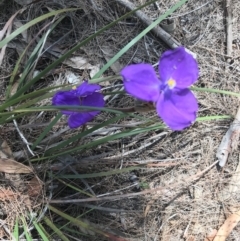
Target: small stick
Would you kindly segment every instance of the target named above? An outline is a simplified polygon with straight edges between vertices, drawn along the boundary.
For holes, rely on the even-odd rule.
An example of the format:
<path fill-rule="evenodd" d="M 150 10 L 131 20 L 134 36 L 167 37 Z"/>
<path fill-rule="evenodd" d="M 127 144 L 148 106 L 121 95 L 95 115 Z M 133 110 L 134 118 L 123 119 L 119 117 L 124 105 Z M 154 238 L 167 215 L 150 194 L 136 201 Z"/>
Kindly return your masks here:
<path fill-rule="evenodd" d="M 220 144 L 217 150 L 216 157 L 218 158 L 219 164 L 220 167 L 224 167 L 227 161 L 229 154 L 233 152 L 232 151 L 236 149 L 236 147 L 238 144 L 240 133 L 240 106 L 239 106 L 235 119 L 232 124 L 229 128 L 225 135 L 224 135 Z"/>
<path fill-rule="evenodd" d="M 233 41 L 232 30 L 233 25 L 232 22 L 232 1 L 230 0 L 224 0 L 225 15 L 226 19 L 226 26 L 227 48 L 227 55 L 231 56 L 232 54 L 232 39 Z"/>

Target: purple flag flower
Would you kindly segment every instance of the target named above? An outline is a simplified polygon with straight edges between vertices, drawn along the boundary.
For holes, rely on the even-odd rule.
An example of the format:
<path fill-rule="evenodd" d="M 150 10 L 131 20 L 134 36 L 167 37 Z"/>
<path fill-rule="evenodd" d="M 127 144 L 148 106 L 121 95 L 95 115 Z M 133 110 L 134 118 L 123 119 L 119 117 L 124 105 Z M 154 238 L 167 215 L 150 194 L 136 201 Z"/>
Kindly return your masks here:
<path fill-rule="evenodd" d="M 71 90 L 67 91 L 63 91 L 57 92 L 54 96 L 52 100 L 52 104 L 57 106 L 59 105 L 82 106 L 99 107 L 103 107 L 105 103 L 102 94 L 95 91 L 97 91 L 101 89 L 100 85 L 94 84 L 88 84 L 85 80 L 81 85 Z M 92 120 L 96 115 L 100 113 L 100 111 L 88 110 L 90 111 L 84 112 L 79 112 L 72 110 L 62 110 L 62 114 L 69 115 L 68 124 L 70 128 L 76 128 L 86 123 L 87 122 Z"/>
<path fill-rule="evenodd" d="M 139 99 L 146 101 L 150 101 L 155 103 L 158 114 L 169 127 L 173 130 L 181 130 L 191 125 L 195 121 L 198 108 L 197 101 L 193 93 L 187 88 L 195 82 L 196 82 L 199 74 L 197 63 L 193 56 L 186 51 L 184 47 L 180 47 L 176 49 L 164 52 L 159 63 L 159 71 L 161 80 L 159 80 L 153 68 L 150 64 L 143 64 L 130 65 L 124 68 L 121 73 L 126 91 L 131 95 Z"/>

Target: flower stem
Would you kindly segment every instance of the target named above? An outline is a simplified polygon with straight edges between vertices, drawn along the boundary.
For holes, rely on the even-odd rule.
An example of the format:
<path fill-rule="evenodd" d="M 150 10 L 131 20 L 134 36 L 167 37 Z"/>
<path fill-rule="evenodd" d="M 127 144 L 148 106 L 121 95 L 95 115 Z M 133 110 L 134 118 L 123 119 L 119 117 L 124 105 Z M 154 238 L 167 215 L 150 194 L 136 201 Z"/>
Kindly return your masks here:
<path fill-rule="evenodd" d="M 191 87 L 190 89 L 196 91 L 200 91 L 207 92 L 216 93 L 228 95 L 232 95 L 238 97 L 240 97 L 240 93 L 233 92 L 229 91 L 221 90 L 209 88 L 192 87 Z"/>
<path fill-rule="evenodd" d="M 214 120 L 225 119 L 229 119 L 233 118 L 232 116 L 228 115 L 221 115 L 217 116 L 211 116 L 199 117 L 195 120 L 199 122 L 206 121 Z"/>

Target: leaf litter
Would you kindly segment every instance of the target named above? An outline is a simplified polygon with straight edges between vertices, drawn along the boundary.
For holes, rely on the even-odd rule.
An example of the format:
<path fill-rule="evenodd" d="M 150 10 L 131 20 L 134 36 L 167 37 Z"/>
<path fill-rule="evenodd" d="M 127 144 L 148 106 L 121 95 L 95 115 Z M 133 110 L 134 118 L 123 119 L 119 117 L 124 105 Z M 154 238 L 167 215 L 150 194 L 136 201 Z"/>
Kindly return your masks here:
<path fill-rule="evenodd" d="M 33 172 L 32 168 L 21 163 L 13 159 L 13 154 L 10 147 L 5 140 L 1 139 L 0 144 L 0 171 L 1 179 L 0 198 L 1 208 L 2 214 L 6 216 L 4 219 L 10 231 L 12 229 L 16 218 L 18 218 L 20 213 L 27 215 L 28 212 L 32 212 L 33 207 L 34 203 L 29 199 L 39 197 L 42 192 L 42 185 L 40 181 L 37 177 L 33 177 L 28 183 L 26 189 L 26 180 L 20 175 L 24 174 L 28 174 L 30 176 L 28 178 L 32 176 Z M 4 238 L 6 234 L 6 230 L 5 229 L 2 235 L 1 238 Z M 7 234 L 10 235 L 10 233 Z"/>
<path fill-rule="evenodd" d="M 172 132 L 168 131 L 152 144 L 151 140 L 161 131 L 154 131 L 129 138 L 113 141 L 96 149 L 74 157 L 76 161 L 70 163 L 62 160 L 51 166 L 59 166 L 54 170 L 63 175 L 66 170 L 71 173 L 71 168 L 77 173 L 99 172 L 111 170 L 142 163 L 149 163 L 148 167 L 135 171 L 142 192 L 146 187 L 153 191 L 143 195 L 127 195 L 140 191 L 135 189 L 130 179 L 130 174 L 126 173 L 100 178 L 81 180 L 74 180 L 75 185 L 87 190 L 91 189 L 96 196 L 106 196 L 110 199 L 97 202 L 98 207 L 126 210 L 123 214 L 97 209 L 85 215 L 85 219 L 94 224 L 100 223 L 110 229 L 118 230 L 125 234 L 127 240 L 213 240 L 218 238 L 218 233 L 224 234 L 226 240 L 230 241 L 239 239 L 240 229 L 237 224 L 239 211 L 239 145 L 237 141 L 234 151 L 228 153 L 228 161 L 220 171 L 214 167 L 193 182 L 185 183 L 188 178 L 206 169 L 216 162 L 217 148 L 232 122 L 223 120 L 222 121 L 198 122 L 188 129 L 182 132 Z M 240 42 L 238 34 L 240 30 L 238 25 L 240 5 L 238 1 L 233 1 L 233 51 L 229 63 L 226 51 L 226 35 L 224 23 L 224 11 L 221 1 L 191 0 L 170 17 L 175 26 L 172 36 L 194 53 L 196 53 L 200 69 L 200 76 L 197 86 L 239 92 L 239 70 Z M 59 78 L 59 73 L 66 75 L 71 67 L 70 80 L 74 79 L 73 75 L 85 79 L 90 77 L 91 66 L 101 66 L 124 46 L 145 27 L 137 17 L 123 21 L 75 53 L 75 59 L 84 59 L 88 67 L 61 66 L 52 73 L 55 80 Z M 75 6 L 83 7 L 83 14 L 78 16 L 72 16 L 67 29 L 75 22 L 74 33 L 68 40 L 58 41 L 66 29 L 65 25 L 60 26 L 60 31 L 48 40 L 62 50 L 85 38 L 92 32 L 113 20 L 116 12 L 119 16 L 127 12 L 125 7 L 109 1 L 82 1 L 80 6 L 78 2 L 73 1 Z M 112 76 L 122 66 L 131 63 L 148 62 L 156 64 L 162 52 L 168 48 L 154 33 L 149 33 L 126 53 L 107 74 Z M 235 98 L 223 95 L 203 92 L 196 92 L 200 107 L 199 116 L 205 116 L 223 114 L 235 116 L 240 102 Z M 19 127 L 24 126 L 22 130 L 29 143 L 42 132 L 40 125 L 49 123 L 49 116 L 43 113 L 40 118 L 33 115 L 25 118 L 19 123 Z M 40 144 L 41 148 L 48 149 L 48 142 L 55 143 L 68 138 L 75 133 L 65 127 L 65 120 L 61 120 L 52 130 L 44 143 Z M 141 10 L 151 19 L 155 20 L 159 15 L 169 9 L 177 0 L 159 1 Z M 3 131 L 3 138 L 9 140 L 14 156 L 21 151 L 21 158 L 26 158 L 27 151 L 19 138 L 12 138 L 17 135 L 9 123 L 9 133 Z M 53 192 L 55 199 L 65 198 L 71 200 L 73 194 L 82 199 L 86 197 L 59 184 Z M 125 107 L 134 105 L 134 100 L 128 97 L 117 96 L 109 100 L 109 106 Z M 42 191 L 42 184 L 34 176 L 29 179 L 29 187 L 33 185 L 28 195 L 38 196 Z M 78 212 L 82 213 L 87 209 L 70 203 L 67 212 L 74 216 Z M 42 6 L 39 2 L 29 9 L 28 15 L 34 18 L 39 12 Z M 5 71 L 11 69 L 11 55 L 13 50 L 9 50 L 5 56 Z M 97 133 L 80 140 L 80 145 L 100 137 Z M 96 120 L 97 124 L 108 118 L 109 114 L 103 113 Z M 154 112 L 149 112 L 143 116 L 158 121 Z M 154 188 L 163 188 L 177 185 L 163 192 L 154 192 Z M 108 84 L 113 89 L 121 83 L 116 80 Z M 113 195 L 126 195 L 126 198 L 115 201 Z M 37 165 L 35 170 L 46 170 L 50 165 L 43 165 L 41 169 Z M 54 82 L 49 74 L 46 78 L 46 84 Z M 122 126 L 131 124 L 131 120 L 122 120 Z M 147 1 L 130 1 L 139 6 Z M 11 196 L 13 191 L 4 186 L 5 190 Z M 21 182 L 15 180 L 12 185 L 21 186 Z M 52 10 L 59 7 L 48 3 Z M 62 7 L 71 6 L 67 0 Z M 179 162 L 181 165 L 166 165 Z M 31 121 L 31 127 L 29 123 L 29 117 Z M 36 187 L 36 193 L 32 190 Z M 177 184 L 187 184 L 182 186 Z"/>

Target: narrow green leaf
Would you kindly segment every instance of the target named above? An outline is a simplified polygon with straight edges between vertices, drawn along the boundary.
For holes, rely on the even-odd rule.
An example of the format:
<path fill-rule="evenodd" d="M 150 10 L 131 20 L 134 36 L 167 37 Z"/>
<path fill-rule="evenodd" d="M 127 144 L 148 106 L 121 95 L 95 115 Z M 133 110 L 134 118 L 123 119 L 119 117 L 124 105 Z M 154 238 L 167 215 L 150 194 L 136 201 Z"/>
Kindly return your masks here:
<path fill-rule="evenodd" d="M 71 189 L 72 189 L 78 192 L 91 197 L 95 197 L 93 195 L 78 188 L 68 183 L 67 183 L 64 181 L 60 179 L 61 177 L 62 176 L 57 176 L 60 177 L 60 178 L 56 178 L 57 180 L 65 185 Z"/>
<path fill-rule="evenodd" d="M 73 143 L 87 135 L 99 129 L 115 122 L 118 121 L 127 116 L 128 115 L 123 114 L 121 115 L 120 115 L 104 122 L 100 124 L 96 125 L 93 127 L 87 130 L 72 137 L 58 145 L 57 146 L 50 149 L 45 152 L 45 154 L 46 156 L 51 155 L 56 151 L 60 152 L 58 151 L 60 150 L 71 143 Z"/>
<path fill-rule="evenodd" d="M 199 122 L 214 120 L 229 119 L 233 118 L 233 116 L 227 115 L 221 115 L 219 116 L 211 116 L 199 117 L 195 120 Z"/>
<path fill-rule="evenodd" d="M 26 223 L 23 219 L 23 225 L 25 237 L 26 237 L 27 241 L 32 241 L 32 238 L 28 230 L 28 226 L 27 228 Z"/>
<path fill-rule="evenodd" d="M 105 236 L 106 236 L 106 233 L 100 230 L 90 226 L 89 224 L 84 222 L 69 215 L 65 213 L 64 213 L 50 205 L 49 208 L 52 211 L 62 217 L 68 220 L 72 223 L 81 227 L 87 230 L 89 230 L 102 235 Z"/>
<path fill-rule="evenodd" d="M 17 241 L 19 240 L 19 222 L 17 217 L 16 222 L 14 227 L 13 236 L 16 240 Z"/>
<path fill-rule="evenodd" d="M 101 107 L 83 106 L 77 106 L 71 105 L 73 106 L 67 105 L 63 105 L 59 106 L 52 106 L 36 107 L 16 109 L 12 111 L 10 111 L 6 113 L 1 113 L 2 116 L 7 115 L 16 114 L 14 113 L 31 112 L 36 112 L 47 111 L 66 110 L 72 110 L 81 112 L 84 111 L 95 110 L 104 111 L 112 113 L 119 114 L 123 112 L 121 111 L 112 109 L 104 107 L 99 108 Z"/>
<path fill-rule="evenodd" d="M 80 146 L 59 152 L 50 156 L 50 152 L 51 153 L 54 151 L 51 149 L 44 154 L 49 155 L 49 157 L 54 157 L 65 154 L 72 153 L 76 152 L 74 153 L 82 152 L 83 150 L 87 150 L 93 148 L 97 146 L 117 139 L 124 138 L 142 133 L 150 131 L 155 130 L 163 129 L 165 127 L 162 125 L 154 125 L 156 126 L 152 126 L 139 129 L 123 131 L 119 133 L 107 136 L 86 144 L 84 144 Z M 39 158 L 42 159 L 46 159 L 44 158 Z"/>
<path fill-rule="evenodd" d="M 48 240 L 52 240 L 50 238 L 50 235 L 46 230 L 41 223 L 38 223 L 39 228 L 40 227 L 42 231 L 48 239 Z"/>
<path fill-rule="evenodd" d="M 92 83 L 98 83 L 108 81 L 119 80 L 117 79 L 121 80 L 122 80 L 122 79 L 121 75 L 117 75 L 113 76 L 110 76 L 97 78 L 91 79 L 87 82 Z"/>
<path fill-rule="evenodd" d="M 20 64 L 28 49 L 27 47 L 26 47 L 23 52 L 20 56 L 15 65 L 9 81 L 9 84 L 8 84 L 5 96 L 6 100 L 9 98 L 11 89 L 14 81 L 17 75 L 18 71 L 20 67 Z"/>
<path fill-rule="evenodd" d="M 50 25 L 49 29 L 46 32 L 40 39 L 37 44 L 30 56 L 26 64 L 25 65 L 23 73 L 21 75 L 20 79 L 18 80 L 19 84 L 19 88 L 21 88 L 21 86 L 24 90 L 24 92 L 28 91 L 28 88 L 25 88 L 24 84 L 31 78 L 32 78 L 32 74 L 35 68 L 37 62 L 40 56 L 44 46 L 46 42 L 46 39 L 60 22 L 65 18 L 65 16 L 61 16 L 57 21 Z"/>
<path fill-rule="evenodd" d="M 126 241 L 128 241 L 123 238 L 121 238 L 121 239 L 111 234 L 96 228 L 90 224 L 86 222 L 84 222 L 79 219 L 77 219 L 65 213 L 64 213 L 50 205 L 49 204 L 49 209 L 53 212 L 64 218 L 68 220 L 75 225 L 78 226 L 82 227 L 82 228 L 93 232 L 96 233 L 100 234 L 104 236 L 109 240 L 113 240 L 118 241 L 116 240 Z"/>
<path fill-rule="evenodd" d="M 61 237 L 61 240 L 66 241 L 70 241 L 63 233 L 60 229 L 58 229 L 54 223 L 53 223 L 46 215 L 43 219 L 48 226 L 59 236 L 60 239 Z"/>
<path fill-rule="evenodd" d="M 136 170 L 140 169 L 144 167 L 144 165 L 139 165 L 137 166 L 133 166 L 120 169 L 113 170 L 104 172 L 97 173 L 83 174 L 76 174 L 72 175 L 68 174 L 64 175 L 59 175 L 56 177 L 70 179 L 85 178 L 89 178 L 102 177 L 114 175 L 129 172 L 135 170 Z"/>
<path fill-rule="evenodd" d="M 89 150 L 87 149 L 93 148 L 97 146 L 117 139 L 124 138 L 142 133 L 154 130 L 159 130 L 165 128 L 165 126 L 160 124 L 156 125 L 150 126 L 149 127 L 141 128 L 133 130 L 122 131 L 122 132 L 104 137 L 94 141 L 95 142 L 88 143 L 75 148 L 71 148 L 70 150 L 66 150 L 62 152 L 58 152 L 58 153 L 51 156 L 52 157 L 54 157 L 60 155 L 76 152 L 80 152 L 84 150 Z M 197 121 L 205 121 L 221 119 L 230 119 L 231 117 L 227 115 L 223 116 L 213 116 L 203 117 L 197 118 Z"/>
<path fill-rule="evenodd" d="M 43 241 L 49 241 L 48 237 L 47 237 L 39 225 L 34 221 L 33 222 L 33 223 L 37 231 L 41 237 Z"/>
<path fill-rule="evenodd" d="M 210 88 L 204 88 L 196 87 L 192 87 L 189 89 L 196 91 L 208 92 L 222 94 L 226 95 L 230 95 L 238 97 L 240 97 L 240 93 L 238 93 L 230 91 L 221 90 Z"/>
<path fill-rule="evenodd" d="M 66 231 L 70 230 L 66 227 L 70 224 L 72 223 L 69 221 L 67 222 L 62 225 L 61 226 L 56 224 L 58 228 L 58 229 L 63 230 L 68 230 Z M 90 210 L 87 210 L 83 212 L 79 215 L 78 214 L 77 218 L 85 217 L 84 216 L 94 210 L 92 209 L 88 209 Z M 51 234 L 51 237 L 53 234 L 55 233 Z M 86 234 L 81 234 L 84 235 Z M 77 233 L 79 233 L 78 231 Z"/>
<path fill-rule="evenodd" d="M 35 90 L 35 91 L 21 96 L 15 99 L 10 100 L 6 100 L 0 107 L 0 112 L 4 111 L 5 110 L 14 105 L 24 101 L 29 101 L 29 99 L 33 99 L 37 97 L 42 97 L 42 99 L 45 99 L 52 96 L 53 95 L 60 90 L 52 91 L 52 90 L 56 89 L 61 88 L 61 90 L 68 90 L 72 87 L 66 87 L 66 85 L 61 85 L 59 86 L 53 86 L 45 88 L 43 88 L 39 90 Z M 43 95 L 47 93 L 47 96 L 45 96 Z M 34 102 L 37 103 L 37 102 L 38 101 Z M 50 92 L 51 91 L 53 92 Z"/>

